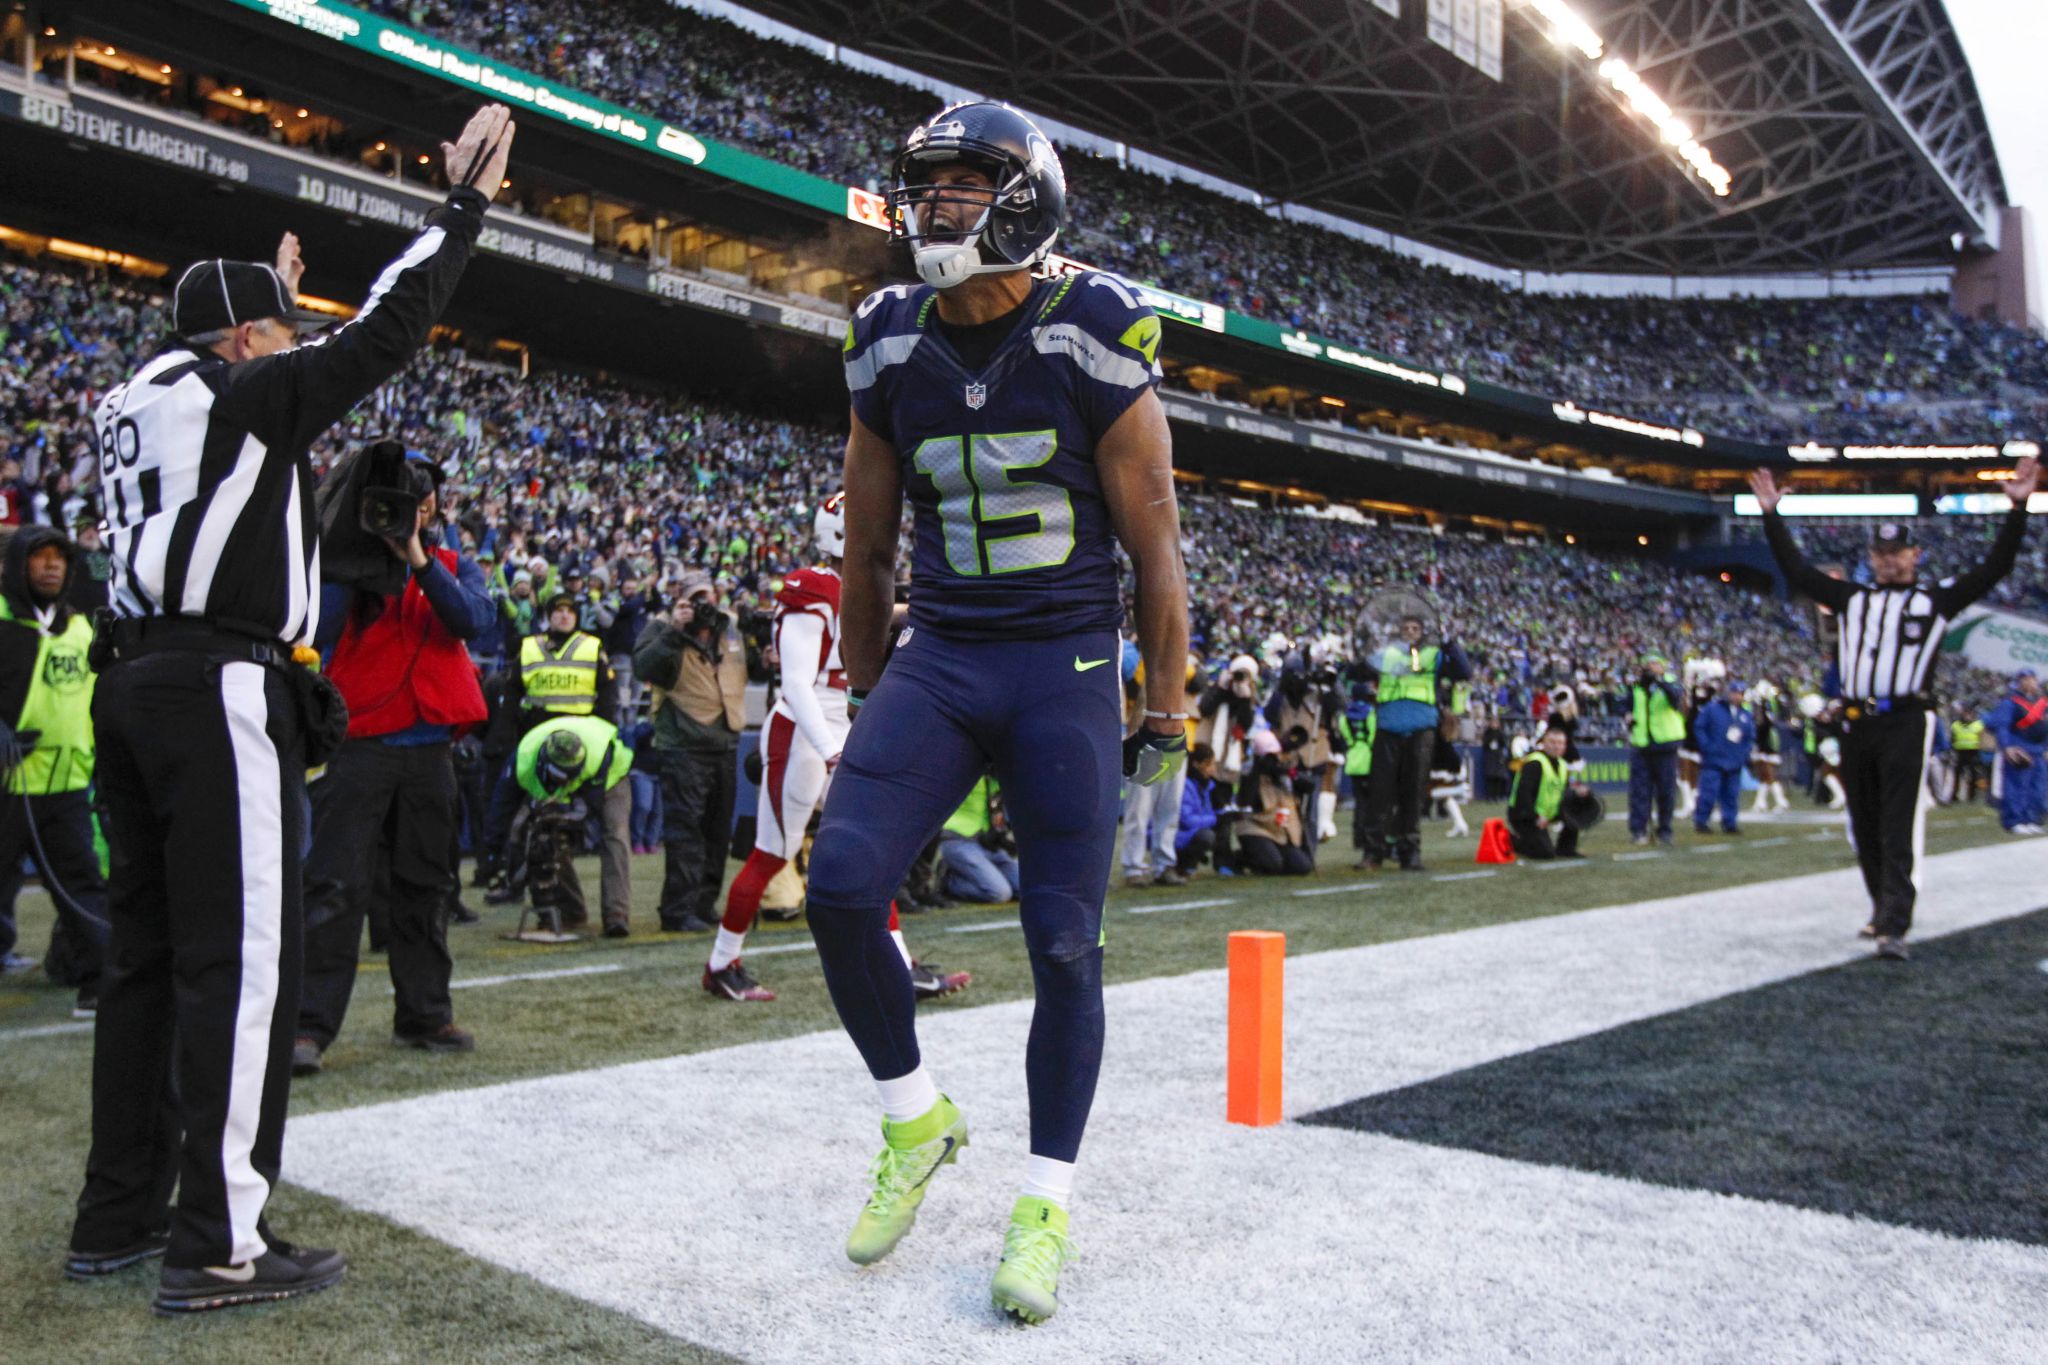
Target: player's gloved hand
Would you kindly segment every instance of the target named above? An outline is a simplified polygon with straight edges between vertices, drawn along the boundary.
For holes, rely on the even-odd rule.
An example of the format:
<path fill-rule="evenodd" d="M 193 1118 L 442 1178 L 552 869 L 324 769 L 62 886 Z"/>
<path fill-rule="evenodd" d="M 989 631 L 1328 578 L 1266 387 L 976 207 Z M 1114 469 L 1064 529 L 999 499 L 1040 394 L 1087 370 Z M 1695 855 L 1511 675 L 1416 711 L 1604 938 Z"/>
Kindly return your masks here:
<path fill-rule="evenodd" d="M 1185 728 L 1178 726 L 1171 732 L 1160 732 L 1148 726 L 1142 726 L 1126 739 L 1123 748 L 1123 774 L 1140 785 L 1151 785 L 1163 779 L 1175 759 L 1187 752 Z"/>

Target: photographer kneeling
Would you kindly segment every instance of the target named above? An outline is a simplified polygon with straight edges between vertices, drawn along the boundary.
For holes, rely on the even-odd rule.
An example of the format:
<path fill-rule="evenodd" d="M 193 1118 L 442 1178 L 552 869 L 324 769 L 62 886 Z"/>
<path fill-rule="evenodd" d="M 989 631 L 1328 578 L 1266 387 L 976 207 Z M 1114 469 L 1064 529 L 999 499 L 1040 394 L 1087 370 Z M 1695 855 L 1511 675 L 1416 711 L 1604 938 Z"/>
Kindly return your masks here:
<path fill-rule="evenodd" d="M 314 831 L 305 873 L 305 975 L 292 1063 L 295 1075 L 313 1074 L 341 1028 L 357 976 L 357 958 L 375 849 L 388 841 L 391 895 L 387 960 L 395 996 L 393 1044 L 438 1052 L 469 1051 L 475 1040 L 453 1023 L 446 929 L 446 901 L 456 879 L 453 836 L 457 797 L 451 740 L 487 717 L 480 683 L 464 644 L 489 628 L 495 614 L 480 567 L 439 543 L 438 468 L 406 457 L 396 442 L 380 442 L 329 474 L 343 486 L 321 500 L 336 507 L 336 522 L 388 556 L 383 565 L 337 546 L 322 593 L 319 637 L 328 675 L 349 705 L 348 736 L 310 790 Z"/>
<path fill-rule="evenodd" d="M 631 787 L 627 781 L 634 755 L 611 723 L 593 716 L 569 716 L 543 722 L 522 738 L 514 760 L 516 780 L 530 801 L 513 838 L 514 846 L 525 845 L 526 881 L 537 909 L 561 911 L 561 923 L 570 927 L 587 921 L 586 901 L 567 846 L 588 820 L 587 799 L 599 800 L 604 834 L 600 890 L 605 938 L 626 937 L 630 896 L 627 836 L 631 813 Z M 559 837 L 536 841 L 537 822 L 555 823 Z"/>
<path fill-rule="evenodd" d="M 1512 848 L 1517 856 L 1536 861 L 1583 858 L 1577 849 L 1579 829 L 1560 818 L 1567 790 L 1577 795 L 1590 794 L 1590 786 L 1569 781 L 1565 753 L 1571 736 L 1563 726 L 1554 724 L 1547 728 L 1536 749 L 1530 752 L 1518 770 L 1507 815 Z"/>

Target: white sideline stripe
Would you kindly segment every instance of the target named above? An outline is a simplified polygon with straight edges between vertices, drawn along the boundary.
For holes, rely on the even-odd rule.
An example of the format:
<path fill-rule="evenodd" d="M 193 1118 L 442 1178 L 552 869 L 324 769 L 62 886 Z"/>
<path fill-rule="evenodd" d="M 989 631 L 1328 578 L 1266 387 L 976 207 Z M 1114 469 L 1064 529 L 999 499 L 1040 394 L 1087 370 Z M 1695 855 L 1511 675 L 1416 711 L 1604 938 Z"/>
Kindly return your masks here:
<path fill-rule="evenodd" d="M 477 988 L 520 982 L 600 975 L 620 971 L 625 965 L 621 963 L 610 963 L 537 971 L 454 979 L 449 982 L 450 989 Z"/>
<path fill-rule="evenodd" d="M 1256 1131 L 1222 1122 L 1227 984 L 1221 968 L 1109 987 L 1109 1036 L 1075 1228 L 1083 1260 L 1063 1276 L 1061 1314 L 1027 1335 L 989 1311 L 987 1281 L 1029 1144 L 1022 1056 L 1031 1000 L 930 1013 L 918 1021 L 927 1064 L 974 1124 L 975 1146 L 924 1204 L 917 1232 L 881 1267 L 854 1272 L 841 1251 L 874 1146 L 872 1087 L 848 1039 L 835 1031 L 293 1118 L 290 1172 L 296 1182 L 693 1343 L 761 1361 L 901 1361 L 906 1330 L 925 1334 L 962 1365 L 1030 1365 L 1064 1361 L 1239 1362 L 1252 1339 L 1281 1359 L 1569 1362 L 1721 1358 L 1736 1341 L 1765 1342 L 1770 1359 L 1896 1362 L 2031 1360 L 2048 1328 L 2048 1248 L 1952 1237 L 1692 1189 L 1674 1189 L 1359 1133 L 1290 1124 Z M 1853 933 L 1868 913 L 1859 873 L 1846 870 L 1292 958 L 1287 962 L 1287 1113 L 1296 1115 L 1868 955 Z M 1936 856 L 1915 928 L 1930 938 L 2040 906 L 2039 849 L 2021 844 Z M 583 1143 L 607 1133 L 605 1162 L 539 1166 L 505 1182 L 502 1153 Z M 714 1204 L 674 1164 L 684 1151 L 724 1182 Z M 1259 1217 L 1215 1222 L 1216 1190 Z"/>
<path fill-rule="evenodd" d="M 1007 929 L 1021 929 L 1021 921 L 1016 919 L 1007 919 L 969 925 L 949 926 L 946 932 L 959 933 L 978 932 Z"/>
<path fill-rule="evenodd" d="M 1364 893 L 1384 889 L 1386 883 L 1358 883 L 1353 884 L 1298 890 L 1289 893 L 1295 897 L 1311 897 L 1347 893 Z"/>
<path fill-rule="evenodd" d="M 0 1031 L 0 1041 L 46 1037 L 92 1032 L 96 1025 L 91 1021 L 75 1021 L 71 1022 L 36 1026 Z"/>
<path fill-rule="evenodd" d="M 749 957 L 817 951 L 815 942 L 801 942 L 748 949 L 745 956 Z"/>
<path fill-rule="evenodd" d="M 1534 871 L 1550 871 L 1589 866 L 1591 860 L 1583 858 L 1573 859 L 1562 858 L 1549 861 L 1537 861 L 1519 860 L 1519 865 Z"/>
<path fill-rule="evenodd" d="M 1491 877 L 1497 874 L 1494 870 L 1483 870 L 1454 874 L 1435 874 L 1430 879 L 1435 882 L 1457 882 Z"/>
<path fill-rule="evenodd" d="M 1636 861 L 1660 858 L 1666 855 L 1659 851 L 1637 851 L 1612 854 L 1613 861 L 1618 862 Z"/>
<path fill-rule="evenodd" d="M 1794 841 L 1790 836 L 1778 836 L 1750 842 L 1747 847 L 1753 848 L 1764 848 L 1785 845 Z"/>
<path fill-rule="evenodd" d="M 1692 846 L 1688 851 L 1694 854 L 1711 854 L 1730 852 L 1733 846 L 1724 844 Z"/>
<path fill-rule="evenodd" d="M 1230 905 L 1237 903 L 1236 898 L 1213 898 L 1161 904 L 1128 907 L 1129 913 L 1136 914 L 1147 914 Z"/>

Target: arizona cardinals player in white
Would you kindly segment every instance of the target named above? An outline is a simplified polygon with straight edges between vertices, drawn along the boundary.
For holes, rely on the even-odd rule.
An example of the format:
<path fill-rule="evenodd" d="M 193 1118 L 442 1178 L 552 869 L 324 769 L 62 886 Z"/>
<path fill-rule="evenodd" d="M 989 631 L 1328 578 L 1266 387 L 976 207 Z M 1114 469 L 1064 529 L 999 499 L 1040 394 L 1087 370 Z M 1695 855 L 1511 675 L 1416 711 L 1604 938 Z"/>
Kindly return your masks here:
<path fill-rule="evenodd" d="M 845 677 L 839 653 L 840 568 L 845 540 L 844 493 L 833 493 L 814 517 L 814 537 L 824 564 L 790 573 L 777 596 L 772 625 L 780 673 L 778 695 L 760 735 L 762 775 L 758 793 L 755 845 L 729 889 L 726 909 L 701 983 L 716 998 L 738 1001 L 772 1001 L 776 997 L 745 970 L 740 956 L 768 885 L 801 848 L 810 820 L 822 802 L 850 726 Z M 969 972 L 947 973 L 911 960 L 892 904 L 889 930 L 910 966 L 919 999 L 949 995 L 970 983 Z"/>

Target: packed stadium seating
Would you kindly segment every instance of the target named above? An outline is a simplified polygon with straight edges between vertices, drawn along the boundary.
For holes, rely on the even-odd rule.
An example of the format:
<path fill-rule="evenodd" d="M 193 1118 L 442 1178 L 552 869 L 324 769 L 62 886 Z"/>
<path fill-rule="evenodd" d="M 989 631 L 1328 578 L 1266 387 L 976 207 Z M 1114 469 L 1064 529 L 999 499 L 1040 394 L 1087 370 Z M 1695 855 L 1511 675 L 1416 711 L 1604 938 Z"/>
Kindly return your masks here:
<path fill-rule="evenodd" d="M 658 597 L 689 566 L 721 573 L 742 611 L 756 604 L 774 577 L 808 558 L 810 509 L 836 484 L 842 435 L 829 429 L 553 370 L 526 378 L 448 347 L 429 351 L 323 441 L 315 456 L 328 460 L 370 433 L 387 432 L 442 459 L 466 544 L 495 557 L 494 588 L 508 596 L 519 566 L 539 556 L 551 572 L 603 566 L 613 586 L 630 576 Z M 1240 652 L 1264 653 L 1275 634 L 1297 646 L 1333 634 L 1350 646 L 1366 600 L 1381 587 L 1420 587 L 1436 598 L 1479 669 L 1480 692 L 1509 716 L 1529 716 L 1541 691 L 1563 682 L 1585 691 L 1596 731 L 1615 730 L 1635 660 L 1646 647 L 1739 660 L 1750 674 L 1791 682 L 1811 679 L 1816 651 L 1803 617 L 1771 597 L 1633 557 L 1605 555 L 1561 543 L 1521 543 L 1280 511 L 1219 496 L 1189 496 L 1183 508 L 1196 652 L 1218 664 Z M 156 287 L 57 266 L 0 261 L 0 441 L 25 478 L 20 501 L 37 518 L 71 521 L 94 506 L 90 407 L 166 329 L 162 295 Z M 1932 553 L 1937 567 L 1970 552 L 1980 531 L 1943 525 Z M 2023 607 L 2038 600 L 2043 579 L 2037 547 L 2032 568 L 2010 579 L 2002 599 Z M 1813 542 L 1818 553 L 1852 550 L 1847 529 Z"/>
<path fill-rule="evenodd" d="M 1276 218 L 1245 202 L 1074 152 L 1067 155 L 1075 227 L 1063 248 L 1093 264 L 1345 342 L 1519 388 L 1612 405 L 1719 434 L 1771 442 L 1977 440 L 2048 435 L 2048 338 L 1955 316 L 1938 297 L 1704 301 L 1556 297 L 1516 292 L 1416 261 L 1326 229 Z M 372 0 L 370 8 L 519 66 L 670 119 L 747 150 L 831 178 L 880 189 L 890 152 L 933 97 L 657 0 L 571 0 L 543 5 L 524 0 Z"/>

